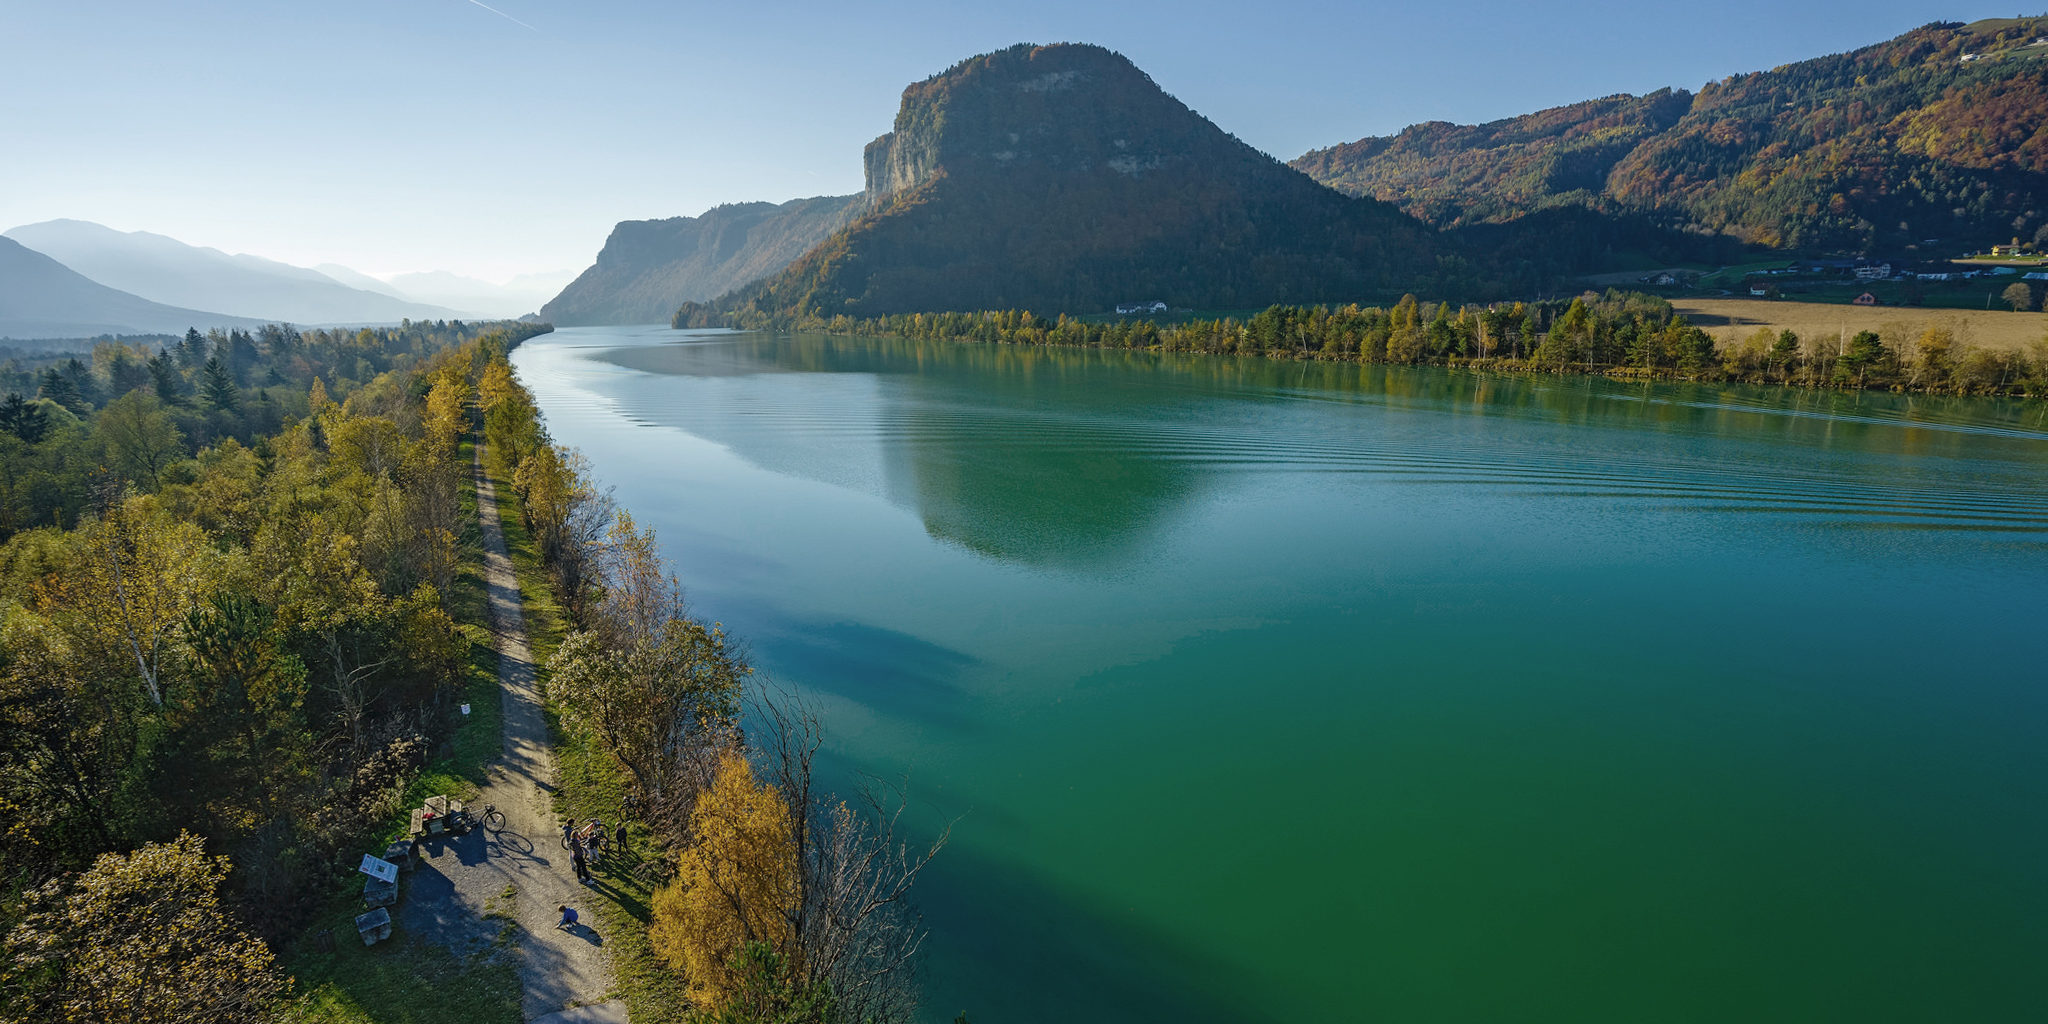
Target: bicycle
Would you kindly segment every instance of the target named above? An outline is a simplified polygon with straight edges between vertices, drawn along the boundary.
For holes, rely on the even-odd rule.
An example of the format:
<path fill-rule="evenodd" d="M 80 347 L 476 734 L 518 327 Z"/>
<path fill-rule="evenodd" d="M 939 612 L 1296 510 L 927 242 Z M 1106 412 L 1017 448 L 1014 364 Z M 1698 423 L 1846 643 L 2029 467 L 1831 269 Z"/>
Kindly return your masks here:
<path fill-rule="evenodd" d="M 573 852 L 579 848 L 584 852 L 588 863 L 595 865 L 601 858 L 607 843 L 606 836 L 601 830 L 589 835 L 574 834 L 567 829 L 562 829 L 559 844 L 564 851 Z"/>
<path fill-rule="evenodd" d="M 473 816 L 473 824 L 480 825 L 493 833 L 502 832 L 506 826 L 506 818 L 503 812 L 496 809 L 494 805 L 486 804 L 481 814 Z"/>

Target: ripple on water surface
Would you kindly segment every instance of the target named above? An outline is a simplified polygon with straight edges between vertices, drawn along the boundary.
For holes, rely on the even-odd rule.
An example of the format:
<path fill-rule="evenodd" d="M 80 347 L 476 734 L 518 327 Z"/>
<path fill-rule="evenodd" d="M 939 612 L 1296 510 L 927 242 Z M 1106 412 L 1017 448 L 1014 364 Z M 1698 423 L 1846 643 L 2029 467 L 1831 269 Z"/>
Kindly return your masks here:
<path fill-rule="evenodd" d="M 927 823 L 962 815 L 929 885 L 932 1019 L 1051 1020 L 1781 1021 L 2036 1018 L 2048 941 L 2048 696 L 2038 684 L 2048 645 L 2037 612 L 2048 552 L 2048 439 L 2036 404 L 866 340 L 581 328 L 527 342 L 514 358 L 560 441 L 580 447 L 682 569 L 699 611 L 750 637 L 766 671 L 818 693 L 830 716 L 835 771 L 910 775 Z"/>

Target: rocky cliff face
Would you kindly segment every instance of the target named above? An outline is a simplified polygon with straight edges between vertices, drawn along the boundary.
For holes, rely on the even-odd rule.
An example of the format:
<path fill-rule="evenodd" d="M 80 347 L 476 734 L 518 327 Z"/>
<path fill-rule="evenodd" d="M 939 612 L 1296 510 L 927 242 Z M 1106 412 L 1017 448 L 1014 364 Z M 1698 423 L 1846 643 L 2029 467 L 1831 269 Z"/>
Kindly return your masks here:
<path fill-rule="evenodd" d="M 1433 263 L 1436 238 L 1418 223 L 1377 201 L 1346 198 L 1244 144 L 1182 105 L 1123 57 L 1097 46 L 1020 46 L 977 57 L 906 89 L 892 131 L 867 146 L 864 216 L 784 272 L 727 301 L 728 307 L 860 315 L 928 310 L 1022 307 L 1042 312 L 1097 312 L 1122 302 L 1157 299 L 1197 309 L 1372 297 L 1411 286 L 1418 267 Z"/>
<path fill-rule="evenodd" d="M 889 132 L 869 143 L 863 153 L 864 172 L 866 185 L 863 198 L 867 209 L 876 209 L 884 205 L 890 197 L 910 189 L 930 178 L 938 168 L 937 155 L 925 137 L 905 137 L 900 141 L 896 132 Z"/>
<path fill-rule="evenodd" d="M 1194 155 L 1185 151 L 1189 138 L 1191 112 L 1157 87 L 1148 76 L 1118 55 L 1095 46 L 1065 45 L 1016 48 L 971 59 L 905 90 L 894 129 L 868 145 L 865 156 L 867 195 L 872 207 L 924 183 L 940 172 L 986 174 L 1047 169 L 1083 174 L 1102 167 L 1131 176 Z"/>
<path fill-rule="evenodd" d="M 706 300 L 776 272 L 846 224 L 862 204 L 859 195 L 794 200 L 779 205 L 764 202 L 719 206 L 699 216 L 618 223 L 594 264 L 541 309 L 542 318 L 561 326 L 626 323 L 666 323 L 681 302 Z"/>

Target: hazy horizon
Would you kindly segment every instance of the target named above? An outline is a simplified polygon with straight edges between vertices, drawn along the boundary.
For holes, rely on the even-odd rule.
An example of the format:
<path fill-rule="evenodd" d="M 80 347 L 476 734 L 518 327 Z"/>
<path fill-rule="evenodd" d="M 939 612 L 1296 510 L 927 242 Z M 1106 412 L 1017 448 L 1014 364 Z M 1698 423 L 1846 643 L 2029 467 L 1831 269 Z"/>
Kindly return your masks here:
<path fill-rule="evenodd" d="M 892 18 L 834 5 L 686 12 L 639 1 L 563 7 L 529 0 L 373 2 L 342 8 L 290 9 L 231 0 L 195 10 L 122 2 L 15 10 L 1 16 L 22 80 L 38 84 L 0 107 L 0 125 L 27 159 L 0 171 L 0 230 L 65 217 L 306 267 L 335 263 L 380 279 L 443 271 L 494 283 L 588 266 L 616 221 L 696 215 L 717 204 L 845 194 L 861 189 L 860 147 L 890 127 L 902 89 L 963 59 L 1018 42 L 1091 41 L 1124 53 L 1178 99 L 1277 159 L 1430 120 L 1478 123 L 1598 96 L 1679 87 L 1871 44 L 1928 22 L 2011 15 L 1982 3 L 1947 5 L 1903 0 L 1780 7 L 1752 1 L 1716 8 L 1582 3 L 1569 10 L 1492 1 L 1461 9 L 1375 4 L 1335 10 L 1313 3 L 1089 6 L 1049 1 L 978 13 L 931 5 L 895 8 Z M 1251 22 L 1308 28 L 1268 34 L 1243 31 Z"/>

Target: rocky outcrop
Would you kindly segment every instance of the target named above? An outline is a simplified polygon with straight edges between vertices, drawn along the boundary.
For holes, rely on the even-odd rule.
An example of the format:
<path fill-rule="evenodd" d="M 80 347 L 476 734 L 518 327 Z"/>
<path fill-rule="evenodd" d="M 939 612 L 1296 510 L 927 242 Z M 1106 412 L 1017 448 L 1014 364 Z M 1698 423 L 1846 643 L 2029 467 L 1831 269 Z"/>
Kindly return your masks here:
<path fill-rule="evenodd" d="M 899 312 L 999 308 L 1086 313 L 1141 299 L 1203 309 L 1261 306 L 1270 302 L 1368 299 L 1400 294 L 1434 261 L 1438 238 L 1416 221 L 1377 201 L 1346 197 L 1240 142 L 1171 97 L 1125 58 L 1099 46 L 1023 45 L 973 58 L 905 90 L 892 130 L 866 147 L 865 215 L 781 273 L 720 303 L 740 312 L 863 316 Z"/>
<path fill-rule="evenodd" d="M 722 205 L 695 217 L 621 222 L 615 227 L 593 265 L 541 309 L 542 318 L 560 326 L 667 322 L 682 302 L 706 300 L 776 272 L 843 226 L 862 205 L 860 195 L 791 200 L 779 205 L 764 202 Z"/>

